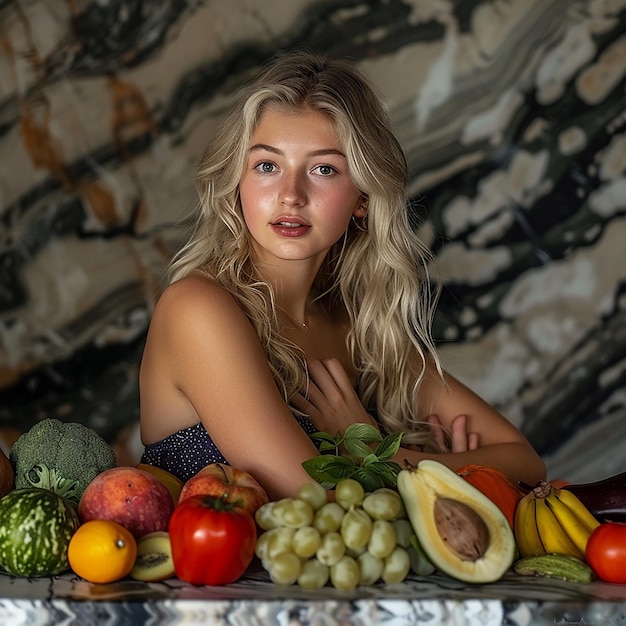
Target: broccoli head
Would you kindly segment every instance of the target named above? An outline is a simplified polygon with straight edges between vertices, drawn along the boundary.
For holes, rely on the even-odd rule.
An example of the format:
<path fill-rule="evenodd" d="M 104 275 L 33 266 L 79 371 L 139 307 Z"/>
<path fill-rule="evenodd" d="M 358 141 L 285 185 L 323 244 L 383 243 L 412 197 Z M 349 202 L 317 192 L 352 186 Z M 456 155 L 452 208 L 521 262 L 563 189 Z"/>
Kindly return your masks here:
<path fill-rule="evenodd" d="M 80 423 L 74 422 L 65 422 L 47 417 L 19 436 L 11 448 L 9 457 L 15 470 L 15 488 L 37 487 L 52 491 L 65 498 L 74 504 L 78 503 L 87 485 L 100 473 L 116 466 L 116 456 L 111 446 L 94 430 Z"/>

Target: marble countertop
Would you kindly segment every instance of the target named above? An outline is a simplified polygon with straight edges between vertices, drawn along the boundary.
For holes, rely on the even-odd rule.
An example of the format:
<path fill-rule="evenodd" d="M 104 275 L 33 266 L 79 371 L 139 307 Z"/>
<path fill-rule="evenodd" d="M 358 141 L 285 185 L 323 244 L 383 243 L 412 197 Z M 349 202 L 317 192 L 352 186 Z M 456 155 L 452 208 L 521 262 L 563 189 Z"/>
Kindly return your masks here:
<path fill-rule="evenodd" d="M 307 591 L 296 586 L 282 587 L 271 583 L 264 571 L 251 571 L 237 583 L 221 587 L 193 586 L 176 579 L 155 583 L 142 583 L 128 580 L 106 585 L 90 584 L 68 573 L 54 578 L 24 579 L 0 574 L 0 624 L 7 626 L 22 624 L 87 626 L 91 624 L 132 625 L 197 624 L 234 625 L 319 626 L 387 624 L 397 626 L 408 624 L 448 624 L 528 626 L 539 624 L 626 624 L 626 585 L 613 585 L 596 581 L 585 585 L 556 580 L 524 577 L 509 573 L 495 583 L 477 585 L 467 584 L 437 573 L 427 577 L 410 576 L 403 583 L 392 585 L 377 584 L 345 592 L 328 587 L 321 590 Z"/>

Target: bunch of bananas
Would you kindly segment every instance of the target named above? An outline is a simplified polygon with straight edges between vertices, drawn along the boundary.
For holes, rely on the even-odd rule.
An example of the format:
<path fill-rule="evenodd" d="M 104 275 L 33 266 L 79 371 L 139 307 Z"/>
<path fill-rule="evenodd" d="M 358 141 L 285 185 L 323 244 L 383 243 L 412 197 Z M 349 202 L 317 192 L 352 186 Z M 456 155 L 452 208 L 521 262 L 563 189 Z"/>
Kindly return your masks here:
<path fill-rule="evenodd" d="M 564 489 L 558 489 L 543 481 L 522 498 L 516 508 L 514 522 L 514 534 L 521 557 L 526 557 L 544 554 L 562 554 L 584 560 L 586 544 L 591 532 L 600 524 L 597 520 L 574 494 Z"/>

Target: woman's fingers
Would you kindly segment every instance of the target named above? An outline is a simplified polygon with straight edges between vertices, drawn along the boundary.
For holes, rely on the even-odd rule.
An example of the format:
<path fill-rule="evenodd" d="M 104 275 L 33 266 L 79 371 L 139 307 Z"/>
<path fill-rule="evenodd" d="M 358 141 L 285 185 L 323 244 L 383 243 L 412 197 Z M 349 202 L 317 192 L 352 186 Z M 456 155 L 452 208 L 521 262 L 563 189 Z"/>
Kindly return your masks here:
<path fill-rule="evenodd" d="M 479 446 L 479 434 L 474 432 L 471 432 L 467 434 L 468 450 L 476 450 Z"/>
<path fill-rule="evenodd" d="M 351 382 L 341 363 L 336 359 L 328 359 L 323 361 L 317 360 L 313 360 L 308 363 L 308 369 L 310 378 L 319 388 L 319 389 L 325 396 L 330 397 L 334 394 L 352 395 L 354 392 Z"/>
<path fill-rule="evenodd" d="M 304 410 L 319 429 L 331 432 L 342 432 L 353 423 L 363 422 L 375 424 L 374 420 L 367 413 L 351 383 L 350 379 L 339 360 L 335 359 L 321 360 L 313 360 L 308 363 L 309 379 L 309 387 L 307 395 L 308 405 L 308 410 Z"/>
<path fill-rule="evenodd" d="M 455 453 L 468 451 L 477 449 L 479 446 L 479 440 L 478 433 L 473 432 L 467 433 L 467 415 L 458 415 L 452 421 L 450 431 L 450 438 L 451 452 Z M 433 432 L 437 445 L 443 449 L 445 448 L 445 439 L 442 425 L 437 415 L 430 415 L 427 420 Z"/>
<path fill-rule="evenodd" d="M 455 417 L 451 425 L 451 444 L 452 452 L 464 452 L 468 450 L 468 435 L 466 430 L 467 420 L 467 415 L 460 415 Z"/>
<path fill-rule="evenodd" d="M 308 413 L 312 404 L 300 393 L 297 393 L 291 400 L 291 404 L 298 410 L 304 413 Z"/>
<path fill-rule="evenodd" d="M 348 377 L 339 361 L 335 359 L 324 361 L 315 360 L 308 363 L 309 379 L 308 398 L 311 404 L 319 410 L 332 407 L 341 411 L 344 404 L 353 400 L 356 396 L 355 392 L 351 385 Z"/>
<path fill-rule="evenodd" d="M 451 426 L 452 430 L 451 436 L 452 446 L 452 452 L 464 452 L 474 450 L 479 447 L 479 440 L 478 433 L 472 432 L 467 432 L 467 415 L 458 415 L 453 421 Z"/>

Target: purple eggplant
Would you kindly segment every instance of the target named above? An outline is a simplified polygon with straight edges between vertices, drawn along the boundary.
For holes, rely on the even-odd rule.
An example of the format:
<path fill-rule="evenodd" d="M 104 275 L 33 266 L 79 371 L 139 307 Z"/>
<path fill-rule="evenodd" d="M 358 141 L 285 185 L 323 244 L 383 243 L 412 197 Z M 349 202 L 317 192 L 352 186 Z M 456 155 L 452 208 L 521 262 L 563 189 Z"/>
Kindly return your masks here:
<path fill-rule="evenodd" d="M 577 496 L 580 500 L 598 521 L 626 522 L 626 471 L 595 482 L 565 485 L 561 489 L 566 489 Z"/>

